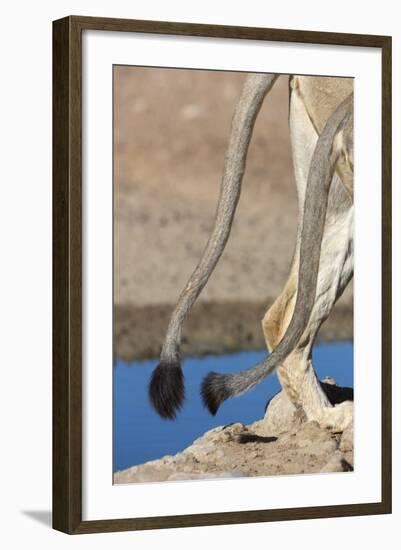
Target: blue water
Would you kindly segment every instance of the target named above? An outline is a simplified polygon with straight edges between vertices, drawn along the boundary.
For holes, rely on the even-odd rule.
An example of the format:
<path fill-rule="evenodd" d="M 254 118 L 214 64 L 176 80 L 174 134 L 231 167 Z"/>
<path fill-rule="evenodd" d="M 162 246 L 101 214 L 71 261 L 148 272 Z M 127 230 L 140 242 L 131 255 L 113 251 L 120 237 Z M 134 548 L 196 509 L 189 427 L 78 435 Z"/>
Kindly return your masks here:
<path fill-rule="evenodd" d="M 211 370 L 219 372 L 237 372 L 253 365 L 265 357 L 267 352 L 244 352 L 228 355 L 187 358 L 182 362 L 186 384 L 186 398 L 185 405 L 175 421 L 162 420 L 151 407 L 148 400 L 148 385 L 152 370 L 157 364 L 157 359 L 132 363 L 117 362 L 113 370 L 113 469 L 116 471 L 183 450 L 206 431 L 220 425 L 235 422 L 250 423 L 262 417 L 267 401 L 281 389 L 276 375 L 270 376 L 248 393 L 223 403 L 216 416 L 212 417 L 202 405 L 199 390 L 202 379 Z M 349 342 L 315 345 L 313 356 L 314 364 L 320 379 L 329 376 L 333 376 L 339 385 L 353 387 L 353 345 Z"/>

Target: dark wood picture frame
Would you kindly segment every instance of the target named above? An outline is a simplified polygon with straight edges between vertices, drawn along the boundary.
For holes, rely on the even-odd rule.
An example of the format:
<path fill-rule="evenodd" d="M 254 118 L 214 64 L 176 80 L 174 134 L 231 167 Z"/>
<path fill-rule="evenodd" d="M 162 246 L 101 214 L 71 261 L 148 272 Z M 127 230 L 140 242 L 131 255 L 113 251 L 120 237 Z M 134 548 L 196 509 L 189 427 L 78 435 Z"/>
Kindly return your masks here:
<path fill-rule="evenodd" d="M 53 22 L 53 528 L 71 534 L 243 523 L 380 514 L 391 513 L 391 37 L 382 36 L 315 32 L 309 31 L 238 27 L 71 16 Z M 381 48 L 382 56 L 382 393 L 382 494 L 380 501 L 372 503 L 185 515 L 82 521 L 82 215 L 81 192 L 81 110 L 82 30 L 95 30 L 260 40 Z"/>

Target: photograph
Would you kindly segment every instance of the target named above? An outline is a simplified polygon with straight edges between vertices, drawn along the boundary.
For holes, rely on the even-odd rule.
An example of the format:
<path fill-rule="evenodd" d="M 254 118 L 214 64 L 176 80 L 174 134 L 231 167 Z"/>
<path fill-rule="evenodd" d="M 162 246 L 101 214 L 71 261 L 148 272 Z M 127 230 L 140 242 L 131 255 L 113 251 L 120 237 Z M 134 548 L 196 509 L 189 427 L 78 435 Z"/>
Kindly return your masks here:
<path fill-rule="evenodd" d="M 125 484 L 312 474 L 349 475 L 354 469 L 354 431 L 353 415 L 354 381 L 353 311 L 354 237 L 354 79 L 330 75 L 258 73 L 113 64 L 113 354 L 112 375 L 113 397 L 113 484 Z"/>

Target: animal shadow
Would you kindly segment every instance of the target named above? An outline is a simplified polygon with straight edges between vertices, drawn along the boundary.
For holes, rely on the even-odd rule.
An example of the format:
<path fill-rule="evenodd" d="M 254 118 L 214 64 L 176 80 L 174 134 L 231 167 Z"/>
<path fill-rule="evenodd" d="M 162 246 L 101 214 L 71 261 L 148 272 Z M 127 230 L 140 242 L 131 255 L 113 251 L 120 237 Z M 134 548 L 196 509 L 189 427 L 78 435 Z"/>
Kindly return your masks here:
<path fill-rule="evenodd" d="M 239 435 L 238 440 L 239 444 L 256 443 L 269 443 L 277 441 L 277 437 L 271 436 L 260 436 L 255 434 L 249 433 L 244 433 Z"/>

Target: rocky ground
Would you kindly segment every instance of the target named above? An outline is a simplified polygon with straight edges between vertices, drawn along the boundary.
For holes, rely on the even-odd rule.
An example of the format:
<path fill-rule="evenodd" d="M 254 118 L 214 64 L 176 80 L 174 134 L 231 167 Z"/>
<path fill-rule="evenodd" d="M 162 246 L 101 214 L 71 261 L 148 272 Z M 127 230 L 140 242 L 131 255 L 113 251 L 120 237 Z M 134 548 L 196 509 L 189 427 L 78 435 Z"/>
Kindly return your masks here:
<path fill-rule="evenodd" d="M 165 481 L 252 476 L 261 476 L 329 472 L 345 472 L 353 470 L 353 427 L 351 426 L 342 433 L 333 433 L 327 429 L 321 429 L 316 422 L 305 422 L 297 413 L 284 392 L 280 392 L 268 404 L 264 418 L 247 426 L 237 423 L 218 427 L 207 432 L 189 447 L 173 456 L 168 456 L 114 473 L 114 482 L 118 484 L 140 482 Z M 330 399 L 334 403 L 353 398 L 352 390 L 348 388 L 339 388 L 332 379 L 326 379 L 325 387 Z"/>

